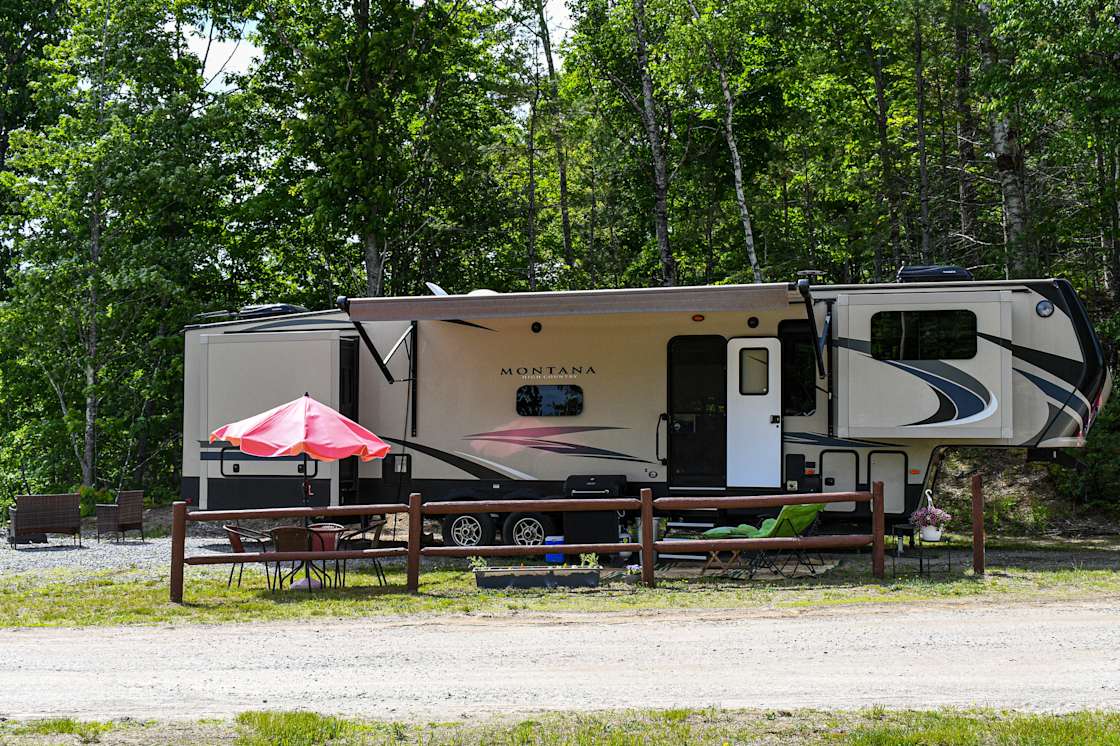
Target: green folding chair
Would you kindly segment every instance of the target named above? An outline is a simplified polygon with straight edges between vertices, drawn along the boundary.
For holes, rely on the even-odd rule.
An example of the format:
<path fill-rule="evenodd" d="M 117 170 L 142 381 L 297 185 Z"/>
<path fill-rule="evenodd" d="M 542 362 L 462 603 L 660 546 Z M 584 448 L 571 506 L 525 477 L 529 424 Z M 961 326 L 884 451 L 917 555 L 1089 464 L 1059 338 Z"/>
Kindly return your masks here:
<path fill-rule="evenodd" d="M 824 504 L 784 505 L 776 518 L 766 518 L 758 528 L 745 524 L 733 527 L 721 527 L 709 530 L 703 534 L 704 538 L 750 538 L 755 539 L 804 536 L 814 525 Z M 751 579 L 759 568 L 765 567 L 784 577 L 789 558 L 779 567 L 773 558 L 786 553 L 758 551 L 751 555 L 747 568 Z M 709 557 L 702 569 L 701 576 L 714 566 L 724 572 L 742 563 L 742 554 L 753 551 L 751 549 L 731 550 L 725 562 L 718 551 L 709 552 Z M 794 569 L 802 564 L 809 568 L 811 574 L 815 575 L 815 565 L 802 550 L 787 552 L 795 562 Z"/>

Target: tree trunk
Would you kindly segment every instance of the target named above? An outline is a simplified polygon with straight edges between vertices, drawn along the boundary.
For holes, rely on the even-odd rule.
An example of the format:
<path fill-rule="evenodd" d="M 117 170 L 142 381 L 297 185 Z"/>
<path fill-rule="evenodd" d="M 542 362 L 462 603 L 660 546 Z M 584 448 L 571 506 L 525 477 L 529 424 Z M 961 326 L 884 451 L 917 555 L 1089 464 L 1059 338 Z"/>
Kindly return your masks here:
<path fill-rule="evenodd" d="M 528 244 L 527 273 L 530 292 L 536 290 L 536 266 L 537 262 L 536 231 L 536 215 L 537 211 L 536 200 L 535 165 L 535 143 L 539 90 L 535 80 L 534 98 L 530 103 L 529 126 L 527 140 L 528 172 L 527 197 L 527 238 Z"/>
<path fill-rule="evenodd" d="M 558 76 L 553 56 L 549 29 L 547 23 L 544 0 L 536 0 L 535 5 L 538 18 L 538 35 L 542 44 L 548 72 L 551 127 L 557 162 L 563 247 L 565 262 L 569 268 L 574 266 L 574 255 L 569 207 L 566 150 L 563 135 L 563 120 L 558 92 Z"/>
<path fill-rule="evenodd" d="M 669 180 L 665 152 L 659 125 L 654 96 L 652 76 L 650 70 L 645 23 L 645 0 L 633 0 L 634 16 L 635 48 L 642 88 L 641 106 L 643 114 L 642 118 L 651 151 L 655 194 L 655 230 L 661 266 L 661 281 L 664 286 L 677 285 L 677 266 L 670 247 L 668 227 L 668 192 Z"/>
<path fill-rule="evenodd" d="M 893 172 L 893 161 L 889 140 L 888 122 L 889 110 L 886 98 L 885 81 L 881 58 L 874 49 L 870 37 L 865 39 L 865 50 L 873 76 L 876 102 L 876 125 L 879 143 L 882 185 L 885 201 L 887 202 L 890 240 L 895 269 L 901 268 L 902 264 L 899 198 Z M 876 274 L 880 275 L 880 270 L 876 269 Z"/>
<path fill-rule="evenodd" d="M 990 119 L 991 137 L 998 179 L 1001 188 L 1005 253 L 1005 274 L 1008 278 L 1024 276 L 1030 264 L 1030 252 L 1026 245 L 1027 229 L 1027 209 L 1025 192 L 1021 178 L 1022 156 L 1016 132 L 1006 112 L 997 111 L 992 113 Z M 999 54 L 993 42 L 990 29 L 985 20 L 981 37 L 984 68 L 991 71 L 999 62 Z"/>
<path fill-rule="evenodd" d="M 955 84 L 955 106 L 957 117 L 956 129 L 957 134 L 959 223 L 961 235 L 967 240 L 975 237 L 977 200 L 975 177 L 971 170 L 976 160 L 975 144 L 977 137 L 976 120 L 970 104 L 971 64 L 969 57 L 969 46 L 970 33 L 965 21 L 963 8 L 959 0 L 954 6 L 956 67 Z"/>
<path fill-rule="evenodd" d="M 367 284 L 366 290 L 369 297 L 378 297 L 382 295 L 385 258 L 385 254 L 380 245 L 376 232 L 368 228 L 363 238 L 363 250 Z"/>
<path fill-rule="evenodd" d="M 88 318 L 85 333 L 85 358 L 83 366 L 84 371 L 85 405 L 81 465 L 81 485 L 93 488 L 97 477 L 97 420 L 99 409 L 99 394 L 98 389 L 100 366 L 98 357 L 99 334 L 98 311 L 100 299 L 99 294 L 98 271 L 102 246 L 101 241 L 102 222 L 100 189 L 96 189 L 93 194 L 90 219 L 90 241 L 89 245 L 90 265 L 87 314 Z"/>
<path fill-rule="evenodd" d="M 915 8 L 915 29 L 914 33 L 917 143 L 919 158 L 919 195 L 920 211 L 919 215 L 921 236 L 920 255 L 923 263 L 929 263 L 930 253 L 929 196 L 928 162 L 925 127 L 925 81 L 924 77 L 922 29 L 923 23 L 921 0 L 917 0 Z"/>
<path fill-rule="evenodd" d="M 724 105 L 724 133 L 730 156 L 737 203 L 744 236 L 745 247 L 755 283 L 763 283 L 763 278 L 757 256 L 750 214 L 745 195 L 741 161 L 733 126 L 734 120 L 734 100 L 725 66 L 720 60 L 713 45 L 705 39 L 709 61 L 718 74 Z M 700 15 L 693 0 L 688 0 L 688 5 L 694 20 L 700 21 Z"/>

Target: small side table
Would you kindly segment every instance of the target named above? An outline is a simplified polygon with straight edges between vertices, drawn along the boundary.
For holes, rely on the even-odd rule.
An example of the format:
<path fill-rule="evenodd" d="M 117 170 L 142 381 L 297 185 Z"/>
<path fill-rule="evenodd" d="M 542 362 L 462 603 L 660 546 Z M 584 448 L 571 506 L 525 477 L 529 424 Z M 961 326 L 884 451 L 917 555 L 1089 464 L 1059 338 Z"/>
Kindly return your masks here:
<path fill-rule="evenodd" d="M 943 572 L 950 575 L 952 571 L 952 548 L 946 539 L 935 541 L 926 541 L 919 538 L 917 545 L 917 550 L 919 561 L 919 576 L 928 577 L 934 572 Z M 944 556 L 942 564 L 942 552 Z"/>
<path fill-rule="evenodd" d="M 947 540 L 934 541 L 924 541 L 919 537 L 915 539 L 912 536 L 908 549 L 903 550 L 903 536 L 897 536 L 899 527 L 897 525 L 895 534 L 898 538 L 898 547 L 896 552 L 891 554 L 892 564 L 892 575 L 898 576 L 898 563 L 906 564 L 917 559 L 918 577 L 929 577 L 934 573 L 942 573 L 951 574 L 953 548 Z"/>

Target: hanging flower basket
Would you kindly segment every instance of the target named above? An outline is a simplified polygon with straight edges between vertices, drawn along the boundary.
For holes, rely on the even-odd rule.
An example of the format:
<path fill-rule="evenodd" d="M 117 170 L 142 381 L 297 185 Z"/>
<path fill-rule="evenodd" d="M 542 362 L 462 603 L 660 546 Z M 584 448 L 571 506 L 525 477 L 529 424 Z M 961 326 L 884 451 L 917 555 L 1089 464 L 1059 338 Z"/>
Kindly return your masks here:
<path fill-rule="evenodd" d="M 930 505 L 916 510 L 911 514 L 910 520 L 913 525 L 918 527 L 922 541 L 936 542 L 941 540 L 943 527 L 953 518 L 948 512 Z"/>

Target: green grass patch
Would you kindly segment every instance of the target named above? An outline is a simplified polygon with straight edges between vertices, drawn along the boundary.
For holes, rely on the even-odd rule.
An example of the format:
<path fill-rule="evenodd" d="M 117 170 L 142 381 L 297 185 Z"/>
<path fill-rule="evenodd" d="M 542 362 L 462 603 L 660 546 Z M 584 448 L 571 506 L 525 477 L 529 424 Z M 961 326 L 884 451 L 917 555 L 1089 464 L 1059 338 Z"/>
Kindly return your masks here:
<path fill-rule="evenodd" d="M 487 721 L 480 723 L 436 723 L 424 725 L 343 719 L 304 713 L 249 712 L 237 717 L 238 746 L 310 746 L 314 744 L 422 744 L 429 746 L 591 746 L 683 746 L 707 744 L 846 744 L 854 746 L 991 746 L 1014 745 L 1060 746 L 1120 744 L 1120 713 L 1085 712 L 1059 715 L 1027 714 L 987 710 L 893 711 L 877 708 L 855 712 L 723 710 L 714 708 L 586 713 L 548 713 L 528 719 Z"/>
<path fill-rule="evenodd" d="M 113 729 L 113 723 L 109 722 L 89 721 L 81 721 L 70 718 L 48 718 L 50 719 L 33 720 L 17 725 L 12 731 L 17 735 L 48 736 L 75 736 L 80 743 L 96 743 L 100 740 L 102 735 Z"/>
<path fill-rule="evenodd" d="M 660 580 L 657 589 L 614 582 L 596 589 L 479 591 L 465 566 L 424 567 L 419 594 L 405 594 L 403 566 L 386 564 L 389 587 L 379 587 L 368 571 L 351 571 L 349 587 L 335 590 L 269 592 L 260 568 L 247 567 L 243 587 L 226 588 L 227 573 L 220 568 L 187 568 L 183 606 L 168 601 L 168 573 L 145 570 L 90 572 L 55 570 L 0 576 L 0 626 L 87 626 L 166 623 L 214 623 L 423 614 L 507 614 L 521 612 L 620 612 L 642 610 L 793 608 L 887 604 L 966 599 L 1011 601 L 1066 600 L 1120 595 L 1120 566 L 1114 552 L 1092 552 L 1066 558 L 1049 552 L 1009 554 L 1018 564 L 993 567 L 986 576 L 978 578 L 963 570 L 929 579 L 909 577 L 889 578 L 881 581 L 870 578 L 867 556 L 846 556 L 837 568 L 820 577 L 770 581 L 748 581 L 714 577 Z"/>
<path fill-rule="evenodd" d="M 1120 595 L 1120 553 L 1113 544 L 1103 549 L 1068 544 L 1065 554 L 1043 547 L 996 549 L 990 550 L 987 576 L 972 576 L 967 545 L 956 543 L 953 572 L 926 578 L 914 577 L 915 566 L 907 565 L 909 575 L 892 576 L 892 561 L 888 558 L 886 580 L 871 578 L 869 555 L 843 555 L 837 566 L 821 576 L 782 580 L 740 580 L 719 577 L 659 578 L 656 589 L 612 581 L 596 589 L 479 591 L 465 563 L 424 563 L 419 594 L 406 594 L 403 563 L 385 563 L 389 586 L 379 587 L 370 571 L 352 568 L 347 589 L 269 592 L 260 566 L 246 566 L 242 587 L 226 588 L 228 572 L 224 567 L 187 567 L 183 605 L 169 603 L 167 570 L 79 571 L 57 569 L 0 576 L 0 626 L 89 626 L 166 623 L 215 623 L 292 620 L 319 617 L 359 617 L 425 614 L 509 614 L 521 612 L 621 612 L 643 610 L 793 608 L 887 604 L 974 599 L 1008 601 L 1071 600 Z"/>
<path fill-rule="evenodd" d="M 775 744 L 879 746 L 1110 746 L 1120 745 L 1120 714 L 1088 711 L 1056 715 L 987 710 L 895 711 L 877 707 L 854 712 L 810 710 L 774 711 L 708 709 L 689 709 L 543 713 L 529 717 L 508 717 L 466 722 L 410 723 L 328 716 L 307 712 L 252 711 L 243 713 L 232 721 L 169 725 L 161 723 L 145 724 L 143 731 L 120 728 L 121 743 L 188 743 L 231 742 L 239 746 L 685 746 L 716 744 Z M 111 724 L 55 720 L 0 724 L 4 743 L 29 744 L 59 743 L 58 736 L 79 735 L 83 728 L 96 727 L 109 743 L 118 731 L 111 732 Z"/>

